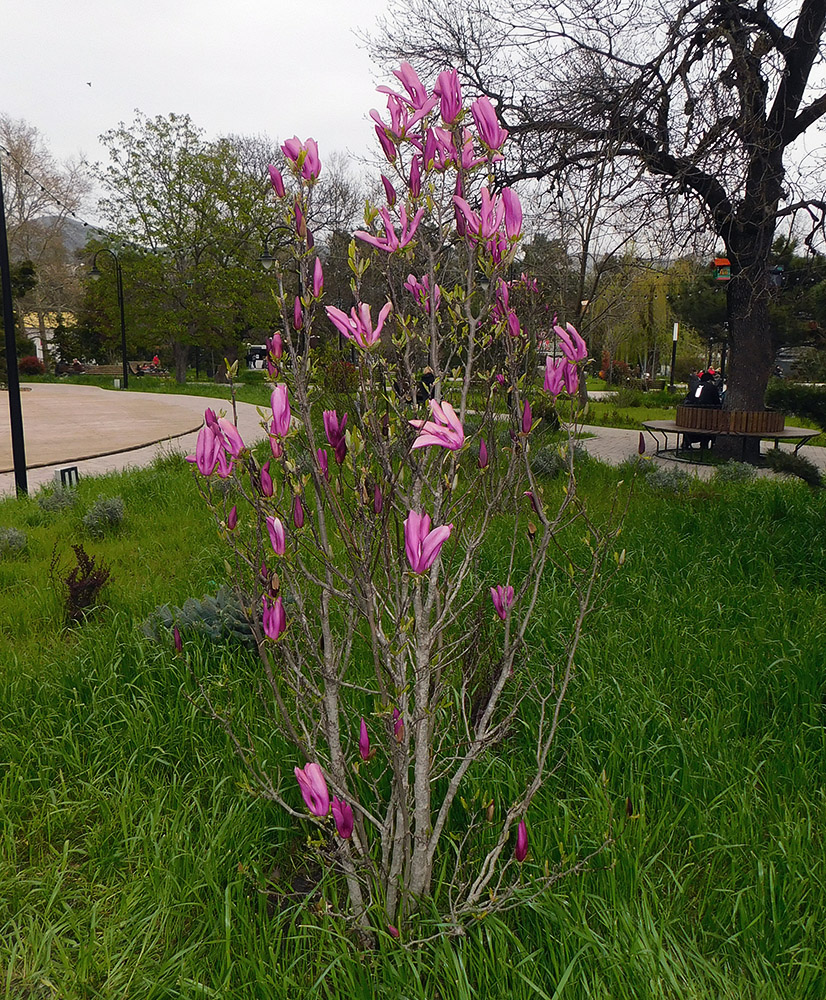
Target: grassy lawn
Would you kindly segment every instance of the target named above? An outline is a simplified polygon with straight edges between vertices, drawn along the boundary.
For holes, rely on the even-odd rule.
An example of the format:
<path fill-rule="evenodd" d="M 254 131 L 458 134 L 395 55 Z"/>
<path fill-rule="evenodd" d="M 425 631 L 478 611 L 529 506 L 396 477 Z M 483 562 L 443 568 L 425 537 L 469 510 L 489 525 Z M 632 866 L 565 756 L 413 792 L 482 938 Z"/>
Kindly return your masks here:
<path fill-rule="evenodd" d="M 354 949 L 341 923 L 312 899 L 276 897 L 273 890 L 308 835 L 276 807 L 247 793 L 245 775 L 219 727 L 193 707 L 190 664 L 254 691 L 255 661 L 241 647 L 187 637 L 186 658 L 175 656 L 170 642 L 145 639 L 139 626 L 157 605 L 215 592 L 225 578 L 224 553 L 185 463 L 171 458 L 144 471 L 80 482 L 76 506 L 48 512 L 34 498 L 0 502 L 0 525 L 25 531 L 27 547 L 0 559 L 0 998 L 418 998 L 534 998 L 818 1000 L 826 994 L 822 929 L 826 924 L 826 751 L 822 623 L 826 614 L 826 551 L 821 543 L 826 497 L 798 483 L 698 484 L 681 496 L 661 494 L 642 480 L 636 484 L 623 537 L 628 560 L 588 622 L 554 776 L 531 808 L 531 847 L 523 876 L 581 855 L 605 833 L 602 781 L 615 812 L 616 845 L 610 853 L 525 908 L 479 922 L 462 938 L 447 938 L 434 926 L 433 942 L 412 953 L 387 938 L 367 957 Z M 49 567 L 55 551 L 65 567 L 77 542 L 112 568 L 105 607 L 83 624 L 67 629 Z M 530 640 L 538 655 L 552 655 L 564 602 L 559 579 L 547 576 Z M 583 459 L 579 481 L 594 510 L 606 505 L 621 472 Z M 99 538 L 90 537 L 82 519 L 99 495 L 123 497 L 126 518 Z M 532 764 L 517 731 L 491 765 L 518 778 Z M 273 741 L 291 769 L 294 752 Z"/>

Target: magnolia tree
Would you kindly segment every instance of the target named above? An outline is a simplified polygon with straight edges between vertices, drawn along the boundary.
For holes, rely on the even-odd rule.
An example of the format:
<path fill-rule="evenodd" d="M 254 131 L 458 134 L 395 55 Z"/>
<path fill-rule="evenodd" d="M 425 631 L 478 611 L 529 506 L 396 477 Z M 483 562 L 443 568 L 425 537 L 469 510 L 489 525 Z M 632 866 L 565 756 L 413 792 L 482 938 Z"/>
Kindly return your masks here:
<path fill-rule="evenodd" d="M 237 582 L 256 636 L 268 716 L 295 749 L 292 758 L 273 761 L 268 741 L 217 708 L 203 685 L 210 711 L 223 722 L 258 789 L 296 819 L 321 831 L 312 841 L 346 892 L 348 915 L 366 941 L 379 930 L 413 935 L 410 917 L 427 897 L 455 927 L 467 916 L 509 906 L 564 874 L 529 852 L 528 809 L 549 773 L 580 632 L 619 527 L 594 529 L 576 497 L 572 442 L 560 449 L 567 473 L 552 508 L 535 480 L 528 456 L 536 428 L 523 365 L 527 344 L 505 280 L 521 236 L 521 207 L 514 190 L 493 191 L 492 174 L 507 138 L 485 97 L 464 108 L 456 71 L 442 72 L 431 94 L 406 63 L 396 73 L 401 89 L 379 88 L 386 95 L 389 121 L 371 112 L 388 166 L 382 179 L 386 205 L 370 206 L 348 254 L 356 305 L 348 312 L 324 302 L 324 274 L 306 223 L 321 165 L 314 140 L 285 142 L 290 177 L 269 169 L 277 203 L 292 237 L 291 271 L 299 272 L 301 297 L 288 299 L 282 274 L 275 275 L 282 324 L 268 343 L 272 398 L 265 421 L 271 452 L 260 467 L 230 420 L 207 410 L 194 457 L 205 495 L 235 556 Z M 311 343 L 313 331 L 325 312 L 354 355 L 359 385 L 344 405 L 324 409 Z M 528 631 L 541 594 L 542 575 L 552 559 L 561 567 L 574 595 L 571 626 L 550 662 L 548 646 L 535 653 Z M 498 744 L 517 733 L 530 768 L 522 786 L 479 799 L 480 775 Z M 575 329 L 556 325 L 562 356 L 546 363 L 543 397 L 569 401 L 588 350 Z M 358 298 L 366 267 L 381 268 L 387 279 L 387 302 L 375 312 Z M 562 551 L 559 534 L 574 519 L 582 519 L 577 553 Z M 464 275 L 448 288 L 445 273 Z"/>

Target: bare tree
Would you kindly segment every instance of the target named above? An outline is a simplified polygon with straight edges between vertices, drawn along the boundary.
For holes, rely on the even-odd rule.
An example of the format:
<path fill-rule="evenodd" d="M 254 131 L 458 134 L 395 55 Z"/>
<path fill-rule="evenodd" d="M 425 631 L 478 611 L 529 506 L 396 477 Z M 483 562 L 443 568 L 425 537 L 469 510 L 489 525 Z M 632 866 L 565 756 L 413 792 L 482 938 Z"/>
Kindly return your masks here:
<path fill-rule="evenodd" d="M 46 314 L 75 309 L 79 293 L 76 262 L 70 245 L 75 235 L 69 233 L 71 217 L 79 209 L 90 186 L 89 179 L 80 165 L 72 163 L 58 164 L 49 152 L 43 137 L 35 127 L 24 121 L 0 114 L 0 154 L 4 154 L 3 169 L 10 255 L 15 261 L 32 260 L 38 281 L 21 303 L 19 314 L 20 333 L 24 333 L 24 316 L 29 310 L 37 315 L 41 339 L 45 342 Z"/>
<path fill-rule="evenodd" d="M 459 66 L 465 80 L 493 99 L 502 123 L 520 143 L 520 154 L 510 177 L 547 177 L 571 164 L 623 160 L 631 179 L 649 188 L 655 182 L 664 203 L 686 232 L 701 224 L 719 237 L 732 264 L 728 291 L 728 319 L 731 350 L 727 407 L 760 410 L 773 359 L 770 334 L 768 262 L 779 219 L 807 212 L 812 222 L 809 243 L 822 228 L 826 202 L 820 190 L 809 190 L 793 163 L 802 135 L 826 114 L 826 94 L 814 68 L 822 64 L 821 41 L 826 23 L 826 0 L 747 0 L 721 3 L 716 0 L 689 0 L 672 7 L 644 0 L 608 4 L 599 0 L 573 0 L 560 6 L 547 0 L 476 0 L 468 7 L 418 2 L 393 7 L 375 47 L 380 54 L 436 68 L 448 61 Z"/>

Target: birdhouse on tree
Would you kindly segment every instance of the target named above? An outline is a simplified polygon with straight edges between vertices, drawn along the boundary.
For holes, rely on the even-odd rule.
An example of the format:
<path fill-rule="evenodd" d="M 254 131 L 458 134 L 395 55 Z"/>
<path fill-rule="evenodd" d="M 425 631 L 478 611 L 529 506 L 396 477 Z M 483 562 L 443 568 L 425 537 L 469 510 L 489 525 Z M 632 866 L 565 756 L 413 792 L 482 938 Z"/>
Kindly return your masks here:
<path fill-rule="evenodd" d="M 729 281 L 731 277 L 730 266 L 730 262 L 728 258 L 721 257 L 719 258 L 715 258 L 713 266 L 714 268 L 715 280 L 721 282 Z"/>

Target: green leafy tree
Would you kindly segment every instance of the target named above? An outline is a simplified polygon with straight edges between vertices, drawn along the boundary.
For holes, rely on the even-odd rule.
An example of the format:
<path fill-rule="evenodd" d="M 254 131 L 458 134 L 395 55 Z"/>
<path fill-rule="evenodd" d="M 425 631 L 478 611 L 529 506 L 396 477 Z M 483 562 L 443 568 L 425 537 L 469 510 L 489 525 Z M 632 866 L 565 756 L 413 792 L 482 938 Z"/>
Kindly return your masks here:
<path fill-rule="evenodd" d="M 270 211 L 268 185 L 246 168 L 240 147 L 229 138 L 208 142 L 187 116 L 148 117 L 138 114 L 134 122 L 106 133 L 101 139 L 110 152 L 110 162 L 99 174 L 108 194 L 100 206 L 109 224 L 122 239 L 149 252 L 134 256 L 123 270 L 125 296 L 129 297 L 129 332 L 137 344 L 154 347 L 164 344 L 179 382 L 185 381 L 189 350 L 196 345 L 232 357 L 247 333 L 266 324 L 264 277 L 257 262 Z"/>

